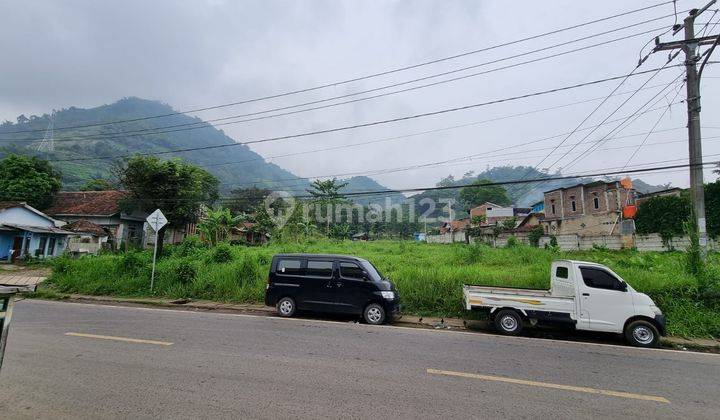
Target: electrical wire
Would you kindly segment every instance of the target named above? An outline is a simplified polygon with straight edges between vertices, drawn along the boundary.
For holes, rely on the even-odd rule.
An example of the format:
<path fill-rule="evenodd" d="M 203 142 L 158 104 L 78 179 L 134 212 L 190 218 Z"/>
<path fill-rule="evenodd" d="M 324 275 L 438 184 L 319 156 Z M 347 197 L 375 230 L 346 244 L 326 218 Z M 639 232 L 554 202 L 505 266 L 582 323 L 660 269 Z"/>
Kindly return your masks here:
<path fill-rule="evenodd" d="M 284 97 L 360 81 L 413 69 L 476 54 L 544 37 L 598 23 L 657 8 L 671 3 L 671 0 L 635 9 L 561 28 L 519 39 L 452 55 L 415 64 L 392 69 L 353 78 L 321 84 L 316 86 L 265 96 L 237 101 L 229 103 L 198 108 L 157 115 L 98 123 L 60 127 L 55 130 L 64 130 L 93 127 L 139 121 L 210 110 L 234 106 Z M 45 130 L 21 130 L 7 133 L 8 134 L 36 132 L 41 132 Z"/>
<path fill-rule="evenodd" d="M 641 143 L 637 147 L 632 154 L 631 154 L 623 167 L 623 169 L 627 167 L 633 159 L 645 144 L 647 140 L 653 133 L 671 107 L 672 106 L 667 105 L 669 106 L 663 111 L 654 124 L 651 129 Z M 670 102 L 674 102 L 677 98 L 681 92 L 682 86 L 684 86 L 685 82 L 683 82 L 673 98 Z"/>
<path fill-rule="evenodd" d="M 655 32 L 662 28 L 656 28 L 625 36 L 558 53 L 487 70 L 420 85 L 351 100 L 269 115 L 264 114 L 327 102 L 419 82 L 492 64 L 573 43 L 604 34 L 616 31 L 614 30 L 569 41 L 536 50 L 436 74 L 361 91 L 303 103 L 248 113 L 194 122 L 168 125 L 157 127 L 103 134 L 76 135 L 56 138 L 55 141 L 97 140 L 133 136 L 144 136 L 150 134 L 165 133 L 164 129 L 186 127 L 190 130 L 212 128 L 219 126 L 238 124 L 297 114 L 375 99 L 466 79 L 538 62 L 602 46 Z M 13 142 L 32 142 L 42 140 L 39 138 L 14 139 Z M 212 125 L 208 124 L 237 118 L 246 118 L 239 120 Z M 619 29 L 624 29 L 633 25 Z"/>
<path fill-rule="evenodd" d="M 215 149 L 270 142 L 292 139 L 337 132 L 404 121 L 438 115 L 519 100 L 589 86 L 619 79 L 626 78 L 626 74 L 592 81 L 514 96 L 456 107 L 376 121 L 307 132 L 258 139 L 219 145 L 211 145 L 187 148 L 174 149 L 155 152 L 136 153 L 110 156 L 90 157 L 63 159 L 50 159 L 51 162 L 64 162 L 98 160 L 115 159 L 136 156 L 161 155 L 191 151 Z M 634 76 L 644 74 L 659 70 L 657 68 L 631 74 Z"/>

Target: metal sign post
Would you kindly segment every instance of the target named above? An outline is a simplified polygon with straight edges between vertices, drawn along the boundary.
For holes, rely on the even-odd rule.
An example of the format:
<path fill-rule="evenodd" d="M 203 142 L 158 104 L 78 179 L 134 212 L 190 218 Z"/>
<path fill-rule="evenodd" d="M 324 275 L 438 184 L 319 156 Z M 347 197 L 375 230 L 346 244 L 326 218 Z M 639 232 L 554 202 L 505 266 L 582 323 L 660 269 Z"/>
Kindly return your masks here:
<path fill-rule="evenodd" d="M 152 270 L 150 287 L 150 291 L 152 291 L 154 286 L 155 267 L 156 265 L 157 250 L 158 234 L 159 230 L 167 224 L 167 219 L 159 208 L 150 215 L 145 219 L 154 231 L 155 233 Z"/>

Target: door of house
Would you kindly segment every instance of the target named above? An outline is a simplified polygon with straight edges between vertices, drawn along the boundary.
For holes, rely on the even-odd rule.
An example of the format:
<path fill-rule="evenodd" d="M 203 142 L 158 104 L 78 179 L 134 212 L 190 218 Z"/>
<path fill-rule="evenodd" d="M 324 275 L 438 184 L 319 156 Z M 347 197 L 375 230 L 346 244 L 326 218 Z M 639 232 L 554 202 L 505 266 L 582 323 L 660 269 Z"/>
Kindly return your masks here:
<path fill-rule="evenodd" d="M 23 240 L 23 237 L 15 237 L 13 241 L 11 260 L 11 261 L 15 261 L 15 259 L 19 257 L 21 253 Z"/>

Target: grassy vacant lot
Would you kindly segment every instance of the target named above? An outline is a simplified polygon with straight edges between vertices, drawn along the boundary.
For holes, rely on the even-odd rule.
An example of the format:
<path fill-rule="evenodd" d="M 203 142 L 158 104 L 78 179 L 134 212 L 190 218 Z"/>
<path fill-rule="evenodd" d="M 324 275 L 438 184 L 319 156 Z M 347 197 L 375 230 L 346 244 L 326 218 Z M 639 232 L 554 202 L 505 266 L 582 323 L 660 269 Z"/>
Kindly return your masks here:
<path fill-rule="evenodd" d="M 520 246 L 502 249 L 460 244 L 447 245 L 392 241 L 358 242 L 319 241 L 300 244 L 272 244 L 261 248 L 224 245 L 208 249 L 193 241 L 169 248 L 157 264 L 155 296 L 178 298 L 184 297 L 232 302 L 262 302 L 267 274 L 272 255 L 281 252 L 337 253 L 357 255 L 366 258 L 375 264 L 381 272 L 395 282 L 400 292 L 405 312 L 420 315 L 455 316 L 470 316 L 462 307 L 462 284 L 467 283 L 536 288 L 549 288 L 549 269 L 552 259 L 567 258 L 594 261 L 610 266 L 636 289 L 650 295 L 669 317 L 669 333 L 675 335 L 704 337 L 720 337 L 720 302 L 716 296 L 698 295 L 698 281 L 684 271 L 684 253 L 646 253 L 599 250 L 576 252 L 563 252 Z M 54 272 L 47 283 L 56 291 L 70 293 L 130 296 L 149 296 L 151 252 L 133 252 L 76 259 L 62 258 L 54 261 Z M 720 276 L 720 255 L 710 255 L 710 276 Z"/>

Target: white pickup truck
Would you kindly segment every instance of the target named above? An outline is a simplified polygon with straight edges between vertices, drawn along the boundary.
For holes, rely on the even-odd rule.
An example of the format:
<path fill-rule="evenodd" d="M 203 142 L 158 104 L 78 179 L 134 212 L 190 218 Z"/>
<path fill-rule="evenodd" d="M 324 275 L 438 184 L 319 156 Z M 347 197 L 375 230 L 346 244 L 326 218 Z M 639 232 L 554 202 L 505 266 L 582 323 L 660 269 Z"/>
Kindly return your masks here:
<path fill-rule="evenodd" d="M 520 333 L 524 325 L 542 324 L 568 327 L 580 330 L 622 333 L 632 345 L 643 347 L 658 346 L 660 335 L 665 335 L 665 317 L 650 297 L 633 289 L 619 276 L 607 267 L 596 263 L 568 260 L 553 261 L 551 272 L 551 287 L 550 291 L 487 286 L 465 285 L 463 294 L 466 310 L 486 310 L 499 332 L 509 335 L 516 335 Z"/>

